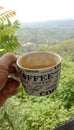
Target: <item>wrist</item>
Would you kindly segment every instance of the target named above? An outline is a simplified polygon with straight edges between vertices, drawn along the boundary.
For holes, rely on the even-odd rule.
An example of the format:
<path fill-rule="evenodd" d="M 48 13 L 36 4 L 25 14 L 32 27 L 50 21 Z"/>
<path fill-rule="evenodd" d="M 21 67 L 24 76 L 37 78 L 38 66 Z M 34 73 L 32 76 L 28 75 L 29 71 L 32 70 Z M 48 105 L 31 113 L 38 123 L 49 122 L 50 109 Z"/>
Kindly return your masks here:
<path fill-rule="evenodd" d="M 6 99 L 10 96 L 6 94 L 4 90 L 1 91 L 2 96 Z"/>
<path fill-rule="evenodd" d="M 7 99 L 7 98 L 2 92 L 1 90 L 0 93 L 0 108 L 2 106 Z"/>

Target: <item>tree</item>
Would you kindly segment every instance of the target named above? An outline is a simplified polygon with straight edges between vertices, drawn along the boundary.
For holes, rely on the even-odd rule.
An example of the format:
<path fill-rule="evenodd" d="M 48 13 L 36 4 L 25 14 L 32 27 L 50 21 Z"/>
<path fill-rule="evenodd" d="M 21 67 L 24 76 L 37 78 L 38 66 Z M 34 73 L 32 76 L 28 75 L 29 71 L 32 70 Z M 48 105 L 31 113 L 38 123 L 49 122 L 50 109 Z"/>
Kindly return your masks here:
<path fill-rule="evenodd" d="M 0 13 L 0 53 L 2 50 L 2 55 L 4 50 L 4 52 L 6 52 L 10 51 L 10 52 L 14 51 L 19 44 L 17 37 L 15 34 L 16 30 L 18 29 L 20 24 L 18 20 L 15 20 L 13 23 L 11 20 L 12 17 L 16 15 L 16 12 L 11 10 L 3 12 L 3 7 L 0 6 L 0 12 L 2 9 L 2 13 Z M 1 52 L 0 54 L 1 56 Z"/>

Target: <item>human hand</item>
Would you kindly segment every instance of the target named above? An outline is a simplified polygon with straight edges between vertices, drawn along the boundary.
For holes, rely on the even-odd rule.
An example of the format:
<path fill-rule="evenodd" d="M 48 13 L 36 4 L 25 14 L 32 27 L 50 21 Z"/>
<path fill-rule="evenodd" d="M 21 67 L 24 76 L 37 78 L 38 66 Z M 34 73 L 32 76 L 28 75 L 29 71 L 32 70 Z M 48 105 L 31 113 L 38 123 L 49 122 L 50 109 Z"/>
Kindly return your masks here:
<path fill-rule="evenodd" d="M 11 96 L 15 95 L 18 91 L 18 88 L 19 84 L 16 80 L 8 78 L 9 74 L 12 73 L 16 73 L 16 71 L 14 67 L 11 65 L 16 62 L 17 58 L 18 57 L 11 53 L 7 53 L 1 57 L 0 58 L 0 106 L 2 106 L 5 101 Z"/>

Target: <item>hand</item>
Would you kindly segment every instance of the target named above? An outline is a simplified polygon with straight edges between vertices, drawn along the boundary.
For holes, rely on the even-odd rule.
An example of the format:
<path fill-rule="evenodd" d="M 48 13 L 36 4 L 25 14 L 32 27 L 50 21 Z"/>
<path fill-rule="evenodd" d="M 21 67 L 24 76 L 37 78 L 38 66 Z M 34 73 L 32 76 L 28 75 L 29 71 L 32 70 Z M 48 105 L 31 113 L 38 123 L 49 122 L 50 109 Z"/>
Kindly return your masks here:
<path fill-rule="evenodd" d="M 0 106 L 2 106 L 5 101 L 11 96 L 15 95 L 18 91 L 18 88 L 19 84 L 16 80 L 8 78 L 9 74 L 12 73 L 16 73 L 16 71 L 14 67 L 11 65 L 17 61 L 17 56 L 13 55 L 15 54 L 9 53 L 7 53 L 1 57 L 0 60 Z"/>

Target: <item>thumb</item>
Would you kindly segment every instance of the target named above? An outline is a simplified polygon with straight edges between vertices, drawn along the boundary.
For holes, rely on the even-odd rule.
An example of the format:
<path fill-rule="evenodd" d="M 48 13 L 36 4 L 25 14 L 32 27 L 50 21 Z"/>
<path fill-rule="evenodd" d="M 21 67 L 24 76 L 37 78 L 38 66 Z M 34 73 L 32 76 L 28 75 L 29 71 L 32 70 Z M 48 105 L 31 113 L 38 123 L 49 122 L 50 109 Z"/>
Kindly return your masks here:
<path fill-rule="evenodd" d="M 17 58 L 13 53 L 7 53 L 1 57 L 0 60 L 0 65 L 2 68 L 7 70 L 8 71 L 11 65 L 16 62 Z"/>

